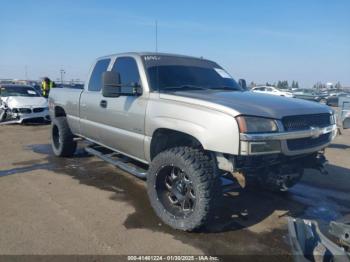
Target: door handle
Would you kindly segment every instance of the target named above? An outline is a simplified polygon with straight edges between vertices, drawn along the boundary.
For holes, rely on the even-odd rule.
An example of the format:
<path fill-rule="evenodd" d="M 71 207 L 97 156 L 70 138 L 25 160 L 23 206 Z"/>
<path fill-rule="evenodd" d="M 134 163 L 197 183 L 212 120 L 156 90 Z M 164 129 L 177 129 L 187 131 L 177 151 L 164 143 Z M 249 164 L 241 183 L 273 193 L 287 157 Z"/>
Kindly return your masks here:
<path fill-rule="evenodd" d="M 106 108 L 107 106 L 107 101 L 105 100 L 101 100 L 100 103 L 100 105 L 102 108 Z"/>

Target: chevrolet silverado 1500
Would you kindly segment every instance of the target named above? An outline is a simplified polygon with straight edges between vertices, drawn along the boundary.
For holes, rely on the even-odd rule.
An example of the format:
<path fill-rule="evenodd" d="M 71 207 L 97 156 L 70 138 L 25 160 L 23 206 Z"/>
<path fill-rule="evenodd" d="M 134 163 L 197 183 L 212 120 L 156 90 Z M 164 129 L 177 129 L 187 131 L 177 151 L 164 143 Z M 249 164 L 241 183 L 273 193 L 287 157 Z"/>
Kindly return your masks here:
<path fill-rule="evenodd" d="M 177 229 L 191 231 L 205 224 L 212 215 L 218 194 L 224 187 L 222 181 L 231 177 L 240 181 L 240 185 L 282 191 L 286 190 L 299 181 L 305 168 L 314 168 L 323 171 L 324 158 L 323 151 L 335 137 L 337 130 L 333 111 L 327 106 L 298 99 L 261 94 L 245 91 L 246 88 L 240 85 L 217 63 L 204 59 L 178 55 L 154 53 L 125 53 L 98 58 L 92 67 L 88 79 L 83 90 L 63 88 L 51 90 L 49 104 L 52 121 L 52 145 L 54 153 L 62 158 L 74 155 L 77 137 L 89 141 L 88 151 L 117 166 L 147 180 L 148 195 L 152 206 L 159 217 L 167 224 Z"/>

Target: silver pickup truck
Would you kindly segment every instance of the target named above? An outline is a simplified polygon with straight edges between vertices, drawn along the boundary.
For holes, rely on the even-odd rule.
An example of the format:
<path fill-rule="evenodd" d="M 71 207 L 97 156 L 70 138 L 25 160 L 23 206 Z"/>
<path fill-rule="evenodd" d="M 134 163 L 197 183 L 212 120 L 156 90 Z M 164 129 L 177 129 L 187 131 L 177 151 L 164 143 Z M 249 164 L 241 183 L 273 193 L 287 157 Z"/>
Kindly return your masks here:
<path fill-rule="evenodd" d="M 81 138 L 90 142 L 87 151 L 135 175 L 146 179 L 150 202 L 156 213 L 165 223 L 177 229 L 191 231 L 207 223 L 212 215 L 216 201 L 223 191 L 227 180 L 238 181 L 241 186 L 284 191 L 299 181 L 305 168 L 314 168 L 323 171 L 324 160 L 323 151 L 335 137 L 337 130 L 334 113 L 328 106 L 297 99 L 255 93 L 246 91 L 245 80 L 238 83 L 217 63 L 204 59 L 178 55 L 154 53 L 125 53 L 98 58 L 91 69 L 88 80 L 83 90 L 63 88 L 51 90 L 49 104 L 52 123 L 52 145 L 54 153 L 61 157 L 73 156 L 77 145 L 76 138 Z"/>

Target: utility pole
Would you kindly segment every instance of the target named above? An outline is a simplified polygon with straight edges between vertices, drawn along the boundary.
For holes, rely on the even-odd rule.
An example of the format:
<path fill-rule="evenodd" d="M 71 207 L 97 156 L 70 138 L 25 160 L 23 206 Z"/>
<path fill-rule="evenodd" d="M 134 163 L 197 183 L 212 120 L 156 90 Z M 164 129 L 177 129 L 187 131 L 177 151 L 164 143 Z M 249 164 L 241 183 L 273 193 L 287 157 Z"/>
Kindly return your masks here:
<path fill-rule="evenodd" d="M 60 69 L 60 79 L 61 77 L 60 81 L 61 79 L 61 84 L 63 84 L 63 77 L 65 73 L 66 73 L 64 69 L 62 69 L 64 68 Z"/>

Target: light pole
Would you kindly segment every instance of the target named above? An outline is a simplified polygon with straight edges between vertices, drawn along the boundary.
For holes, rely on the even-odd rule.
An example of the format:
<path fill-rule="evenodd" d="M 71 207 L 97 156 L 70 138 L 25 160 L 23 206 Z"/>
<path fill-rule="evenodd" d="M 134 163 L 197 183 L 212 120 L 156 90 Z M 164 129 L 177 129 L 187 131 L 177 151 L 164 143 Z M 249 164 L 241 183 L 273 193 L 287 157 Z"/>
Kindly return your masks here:
<path fill-rule="evenodd" d="M 64 69 L 60 69 L 61 83 L 62 85 L 63 83 L 63 75 L 66 73 Z"/>

